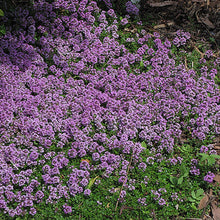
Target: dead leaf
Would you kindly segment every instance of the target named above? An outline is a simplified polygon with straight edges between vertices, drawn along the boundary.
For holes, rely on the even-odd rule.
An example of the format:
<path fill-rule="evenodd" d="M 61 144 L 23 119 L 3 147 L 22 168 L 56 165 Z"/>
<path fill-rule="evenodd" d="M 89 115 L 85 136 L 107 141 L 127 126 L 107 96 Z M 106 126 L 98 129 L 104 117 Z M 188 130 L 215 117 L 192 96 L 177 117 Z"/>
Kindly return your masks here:
<path fill-rule="evenodd" d="M 152 7 L 161 7 L 173 5 L 177 5 L 178 3 L 175 1 L 164 1 L 162 2 L 149 2 L 149 5 Z"/>
<path fill-rule="evenodd" d="M 212 220 L 214 219 L 210 216 L 206 214 L 205 214 L 203 218 L 203 220 Z"/>
<path fill-rule="evenodd" d="M 137 32 L 137 29 L 136 28 L 132 29 L 126 28 L 123 30 L 129 32 L 133 33 Z"/>
<path fill-rule="evenodd" d="M 215 174 L 214 180 L 219 183 L 220 183 L 220 175 L 218 173 L 216 176 Z"/>
<path fill-rule="evenodd" d="M 213 218 L 215 220 L 219 220 L 220 218 L 220 208 L 216 207 L 218 208 L 212 208 L 212 212 Z"/>
<path fill-rule="evenodd" d="M 206 193 L 205 195 L 200 201 L 198 208 L 199 210 L 205 208 L 206 207 L 209 200 L 209 197 Z"/>
<path fill-rule="evenodd" d="M 213 190 L 211 189 L 210 188 L 209 196 L 211 197 L 213 194 Z"/>
<path fill-rule="evenodd" d="M 220 146 L 216 145 L 218 146 L 214 146 L 215 151 L 216 150 L 220 150 Z"/>
<path fill-rule="evenodd" d="M 201 3 L 205 2 L 203 1 L 205 0 L 192 0 L 192 2 Z"/>
<path fill-rule="evenodd" d="M 85 161 L 89 163 L 92 162 L 88 159 L 81 159 L 81 162 Z"/>
<path fill-rule="evenodd" d="M 119 187 L 114 189 L 116 191 L 114 192 L 120 191 L 120 188 Z"/>
<path fill-rule="evenodd" d="M 171 26 L 175 24 L 174 22 L 170 22 L 166 24 L 161 24 L 154 26 L 154 29 L 166 28 L 167 26 Z"/>
<path fill-rule="evenodd" d="M 199 17 L 199 20 L 207 26 L 209 27 L 207 28 L 214 29 L 215 27 L 215 26 L 209 19 L 207 15 L 204 17 Z"/>
<path fill-rule="evenodd" d="M 186 218 L 186 220 L 203 220 L 200 218 Z"/>

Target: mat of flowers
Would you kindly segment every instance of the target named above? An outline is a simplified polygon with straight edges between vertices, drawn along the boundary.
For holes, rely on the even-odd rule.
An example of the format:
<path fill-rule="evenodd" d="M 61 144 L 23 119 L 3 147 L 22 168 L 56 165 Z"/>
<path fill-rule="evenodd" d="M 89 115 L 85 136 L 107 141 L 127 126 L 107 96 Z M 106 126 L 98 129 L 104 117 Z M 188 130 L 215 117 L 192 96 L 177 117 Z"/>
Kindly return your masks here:
<path fill-rule="evenodd" d="M 7 216 L 33 216 L 42 212 L 41 208 L 50 204 L 62 210 L 64 216 L 72 213 L 78 204 L 76 200 L 77 196 L 89 200 L 101 183 L 111 181 L 115 184 L 105 189 L 110 197 L 117 194 L 115 202 L 112 206 L 116 208 L 127 202 L 132 194 L 138 206 L 147 210 L 149 196 L 160 208 L 171 205 L 170 201 L 178 200 L 180 204 L 185 200 L 174 188 L 171 195 L 163 197 L 166 193 L 166 184 L 163 188 L 157 187 L 157 181 L 148 192 L 152 164 L 158 164 L 158 172 L 163 173 L 162 163 L 171 169 L 184 163 L 185 158 L 173 153 L 177 147 L 181 147 L 181 136 L 185 135 L 197 143 L 192 151 L 196 154 L 194 160 L 188 162 L 189 170 L 187 178 L 196 178 L 207 184 L 213 182 L 216 170 L 211 168 L 205 172 L 199 168 L 197 153 L 216 154 L 210 143 L 206 144 L 207 139 L 220 133 L 219 120 L 220 113 L 219 90 L 214 80 L 217 73 L 217 66 L 220 62 L 220 58 L 213 58 L 213 66 L 206 66 L 206 60 L 213 57 L 210 51 L 201 62 L 199 71 L 186 67 L 184 63 L 178 62 L 172 48 L 179 50 L 186 45 L 190 38 L 190 34 L 179 30 L 173 42 L 167 39 L 161 40 L 159 33 L 149 34 L 143 29 L 127 38 L 124 29 L 129 26 L 129 15 L 122 18 L 117 16 L 113 9 L 101 10 L 95 1 L 83 0 L 60 0 L 54 1 L 36 0 L 29 9 L 19 8 L 1 18 L 6 28 L 6 32 L 0 39 L 0 210 Z M 129 11 L 137 10 L 129 3 Z M 97 200 L 97 206 L 101 206 L 104 201 Z"/>

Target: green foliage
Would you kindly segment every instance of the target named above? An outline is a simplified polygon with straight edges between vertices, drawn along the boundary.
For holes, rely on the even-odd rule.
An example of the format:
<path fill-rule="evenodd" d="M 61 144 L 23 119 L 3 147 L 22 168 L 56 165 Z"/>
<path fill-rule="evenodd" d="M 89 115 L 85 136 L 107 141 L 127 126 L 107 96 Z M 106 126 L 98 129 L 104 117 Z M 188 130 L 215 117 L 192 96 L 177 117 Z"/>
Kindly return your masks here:
<path fill-rule="evenodd" d="M 0 36 L 1 36 L 5 35 L 6 31 L 5 26 L 4 25 L 0 25 Z"/>
<path fill-rule="evenodd" d="M 217 159 L 220 159 L 220 156 L 218 155 L 213 154 L 209 155 L 204 153 L 200 153 L 198 154 L 202 157 L 200 159 L 201 163 L 204 163 L 208 165 L 209 166 L 213 166 L 216 162 Z"/>
<path fill-rule="evenodd" d="M 189 173 L 189 172 L 186 171 L 181 177 L 176 177 L 170 176 L 170 182 L 172 183 L 171 187 L 177 187 L 177 185 L 182 185 L 184 178 L 185 177 L 187 177 Z"/>
<path fill-rule="evenodd" d="M 202 153 L 197 153 L 201 143 L 196 140 L 191 139 L 190 133 L 187 133 L 187 144 L 176 145 L 171 156 L 165 153 L 162 160 L 155 160 L 151 163 L 147 164 L 146 170 L 137 169 L 138 163 L 128 172 L 128 179 L 133 179 L 137 180 L 134 185 L 136 190 L 127 192 L 125 203 L 119 203 L 117 211 L 115 208 L 122 188 L 122 184 L 118 182 L 119 173 L 115 172 L 108 178 L 103 177 L 101 171 L 97 171 L 90 179 L 86 189 L 92 189 L 92 193 L 88 199 L 82 194 L 72 197 L 69 202 L 73 209 L 73 213 L 69 216 L 63 214 L 62 205 L 65 201 L 64 200 L 57 204 L 37 204 L 37 214 L 34 219 L 130 219 L 153 219 L 152 210 L 154 210 L 158 219 L 169 219 L 177 217 L 185 213 L 186 217 L 200 216 L 201 211 L 197 210 L 196 206 L 204 195 L 204 190 L 208 190 L 210 186 L 204 186 L 204 182 L 201 180 L 201 176 L 209 171 L 212 166 L 215 165 L 217 159 L 220 159 L 219 155 L 210 155 Z M 175 60 L 177 65 L 187 59 L 188 68 L 200 69 L 201 64 L 199 63 L 200 57 L 198 52 L 194 50 L 190 53 L 181 52 L 178 48 L 173 47 L 171 56 L 176 56 Z M 136 41 L 131 43 L 125 41 L 128 38 L 135 38 L 135 34 L 130 32 L 128 33 L 121 27 L 119 42 L 124 45 L 131 52 L 135 52 L 139 46 Z M 201 175 L 197 177 L 190 174 L 191 160 L 195 158 L 200 159 Z M 146 141 L 142 141 L 141 145 L 144 149 L 142 155 L 142 161 L 145 163 L 148 157 L 155 157 L 155 154 L 149 146 Z M 167 192 L 161 192 L 161 197 L 166 201 L 166 205 L 160 206 L 157 201 L 151 193 L 151 190 L 159 191 L 160 188 L 165 188 Z M 151 67 L 145 69 L 144 65 L 144 61 L 151 59 L 147 57 L 139 62 L 134 63 L 134 68 L 148 71 Z M 64 150 L 57 148 L 57 144 L 60 140 L 57 132 L 55 137 L 56 139 L 50 147 L 50 151 L 58 152 Z M 68 176 L 72 170 L 64 168 L 60 177 L 64 184 L 68 181 Z M 180 157 L 184 160 L 173 165 L 168 161 L 174 157 Z M 43 171 L 41 166 L 32 174 L 38 177 L 39 181 L 43 181 L 39 174 Z M 69 165 L 73 166 L 79 166 L 80 162 L 79 158 L 70 160 Z M 137 205 L 138 198 L 146 198 L 146 206 Z M 91 123 L 92 131 L 90 131 L 91 137 L 95 134 L 96 130 L 95 125 Z M 111 37 L 108 33 L 103 31 L 100 38 L 101 41 L 107 36 Z M 6 32 L 4 25 L 0 25 L 0 36 Z M 106 131 L 108 137 L 116 135 L 116 131 Z M 68 150 L 74 140 L 72 140 L 63 147 Z M 77 80 L 82 78 L 69 72 L 70 76 Z M 63 15 L 68 15 L 69 11 L 56 11 Z M 189 117 L 184 119 L 187 124 L 191 117 L 198 117 L 189 114 Z M 178 198 L 173 200 L 172 196 L 174 193 L 178 193 Z M 148 40 L 149 47 L 154 45 L 153 40 Z M 210 135 L 210 139 L 204 140 L 203 144 L 209 143 L 212 139 Z M 103 63 L 103 66 L 95 66 L 99 69 L 104 68 L 108 65 Z M 91 155 L 87 155 L 85 159 L 92 161 Z M 108 189 L 115 188 L 115 193 L 110 193 Z M 112 152 L 120 154 L 120 150 L 113 149 Z M 27 216 L 23 218 L 18 217 L 17 220 L 24 219 L 32 219 Z M 0 9 L 0 16 L 4 16 L 4 12 Z M 40 144 L 36 142 L 34 144 L 37 148 Z M 131 155 L 126 155 L 125 159 L 129 159 Z M 51 165 L 51 161 L 47 160 L 47 164 Z M 36 41 L 41 37 L 36 35 Z M 138 138 L 133 142 L 140 142 Z M 53 212 L 55 217 L 50 217 Z M 138 27 L 137 32 L 140 32 L 140 28 Z M 75 62 L 80 61 L 75 58 Z M 148 181 L 143 181 L 147 177 Z M 58 211 L 54 213 L 55 208 Z M 129 71 L 133 72 L 133 68 Z M 100 184 L 96 183 L 100 180 Z M 98 206 L 97 202 L 101 203 Z"/>
<path fill-rule="evenodd" d="M 0 17 L 3 17 L 4 15 L 4 13 L 2 9 L 0 9 Z"/>
<path fill-rule="evenodd" d="M 197 210 L 196 204 L 197 206 L 200 201 L 204 196 L 204 190 L 200 188 L 201 189 L 195 190 L 197 191 L 192 191 L 191 194 L 191 196 L 187 199 L 192 203 L 191 206 L 194 210 Z"/>

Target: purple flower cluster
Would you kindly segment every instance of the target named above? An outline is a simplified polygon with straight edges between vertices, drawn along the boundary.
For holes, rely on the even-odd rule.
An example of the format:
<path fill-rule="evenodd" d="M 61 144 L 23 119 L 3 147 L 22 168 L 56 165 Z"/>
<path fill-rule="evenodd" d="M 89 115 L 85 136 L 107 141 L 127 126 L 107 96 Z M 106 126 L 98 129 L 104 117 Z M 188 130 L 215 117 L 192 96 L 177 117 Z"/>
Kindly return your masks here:
<path fill-rule="evenodd" d="M 212 183 L 215 176 L 215 174 L 213 174 L 213 173 L 209 171 L 205 177 L 204 176 L 204 181 L 206 181 L 210 183 Z"/>
<path fill-rule="evenodd" d="M 63 210 L 65 214 L 68 214 L 72 212 L 72 210 L 71 206 L 69 206 L 66 204 L 63 205 Z"/>
<path fill-rule="evenodd" d="M 103 0 L 103 1 L 108 8 L 112 8 L 112 4 L 111 0 Z"/>
<path fill-rule="evenodd" d="M 167 192 L 165 188 L 161 188 L 157 191 L 158 190 L 151 190 L 152 195 L 153 193 L 154 198 L 153 199 L 159 202 L 157 203 L 161 206 L 162 206 L 166 205 L 166 201 L 161 197 L 163 191 L 163 193 L 166 193 Z"/>
<path fill-rule="evenodd" d="M 127 1 L 126 4 L 126 10 L 129 14 L 138 15 L 139 14 L 139 10 L 136 5 L 131 2 L 132 1 Z"/>
<path fill-rule="evenodd" d="M 147 206 L 146 200 L 145 196 L 144 198 L 140 198 L 138 199 L 138 203 L 142 205 L 143 206 Z"/>
<path fill-rule="evenodd" d="M 163 160 L 162 152 L 171 153 L 176 141 L 187 128 L 190 132 L 193 138 L 203 141 L 210 132 L 220 134 L 219 121 L 219 91 L 214 81 L 214 77 L 217 72 L 215 68 L 211 70 L 205 68 L 201 70 L 204 74 L 199 78 L 194 70 L 186 70 L 184 65 L 177 65 L 170 53 L 171 42 L 167 40 L 163 43 L 158 34 L 154 34 L 152 48 L 146 45 L 151 36 L 142 30 L 139 36 L 126 40 L 137 42 L 138 51 L 132 52 L 124 45 L 119 43 L 118 19 L 112 8 L 107 12 L 99 10 L 96 1 L 66 0 L 49 2 L 44 0 L 35 0 L 32 15 L 27 10 L 19 9 L 14 12 L 15 19 L 21 26 L 18 31 L 17 24 L 10 29 L 7 25 L 7 18 L 4 22 L 8 32 L 0 39 L 0 72 L 1 76 L 0 81 L 0 180 L 0 208 L 11 217 L 23 215 L 27 212 L 31 215 L 36 215 L 35 203 L 57 203 L 63 198 L 67 201 L 78 194 L 89 196 L 91 191 L 88 187 L 92 174 L 97 171 L 103 173 L 103 178 L 108 178 L 116 173 L 118 177 L 118 184 L 124 184 L 125 190 L 121 194 L 120 200 L 124 201 L 127 193 L 135 190 L 136 181 L 127 176 L 128 167 L 132 173 L 133 166 L 137 166 L 139 170 L 144 171 L 150 166 Z M 143 148 L 142 141 L 157 155 L 148 157 L 143 162 L 142 157 Z M 130 2 L 126 5 L 131 13 L 138 14 L 137 9 Z M 174 158 L 168 161 L 171 165 L 180 164 L 182 158 Z M 160 206 L 166 204 L 158 191 L 156 197 Z M 64 203 L 63 210 L 66 214 L 73 212 L 71 207 Z M 189 39 L 189 34 L 182 32 L 177 32 L 179 38 Z M 205 182 L 213 178 L 209 173 L 205 178 Z M 120 21 L 123 26 L 128 22 L 127 18 Z M 135 66 L 143 63 L 143 71 Z M 10 203 L 16 203 L 18 207 L 10 208 Z M 149 179 L 145 176 L 143 182 L 146 186 Z M 133 157 L 129 166 L 129 157 Z M 67 171 L 70 176 L 63 176 Z M 196 170 L 191 172 L 196 175 Z M 141 199 L 140 204 L 145 204 Z M 189 121 L 189 117 L 195 119 Z"/>
<path fill-rule="evenodd" d="M 178 195 L 178 193 L 174 192 L 176 193 L 172 193 L 171 197 L 172 201 L 176 201 L 174 200 L 181 202 L 183 202 L 183 198 L 182 200 Z"/>
<path fill-rule="evenodd" d="M 176 32 L 176 36 L 173 41 L 173 44 L 177 46 L 178 47 L 179 47 L 186 44 L 187 40 L 191 39 L 190 38 L 190 33 L 182 31 L 183 30 L 179 30 Z"/>

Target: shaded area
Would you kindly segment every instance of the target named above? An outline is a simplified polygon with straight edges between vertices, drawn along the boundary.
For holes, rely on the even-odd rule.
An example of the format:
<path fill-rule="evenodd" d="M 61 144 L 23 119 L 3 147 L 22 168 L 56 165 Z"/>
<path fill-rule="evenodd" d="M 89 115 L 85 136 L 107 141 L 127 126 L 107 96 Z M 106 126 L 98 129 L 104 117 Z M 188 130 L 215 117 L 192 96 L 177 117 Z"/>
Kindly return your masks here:
<path fill-rule="evenodd" d="M 220 41 L 220 5 L 219 1 L 215 0 L 211 1 L 195 0 L 187 1 L 157 1 L 141 0 L 140 15 L 141 19 L 149 24 L 149 27 L 153 27 L 164 34 L 169 37 L 173 35 L 176 30 L 181 29 L 185 31 L 189 31 L 192 35 L 192 40 L 202 42 L 209 45 L 211 49 L 219 51 Z"/>

